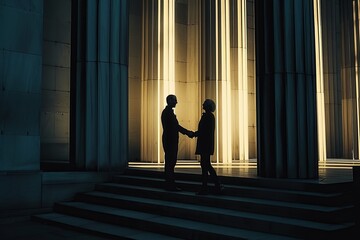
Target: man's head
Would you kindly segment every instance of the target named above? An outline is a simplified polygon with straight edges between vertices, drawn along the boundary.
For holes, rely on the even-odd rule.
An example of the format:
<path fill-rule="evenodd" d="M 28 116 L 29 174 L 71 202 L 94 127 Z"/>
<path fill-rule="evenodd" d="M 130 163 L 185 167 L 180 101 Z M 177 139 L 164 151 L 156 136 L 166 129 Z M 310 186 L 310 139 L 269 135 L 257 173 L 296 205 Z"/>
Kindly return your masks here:
<path fill-rule="evenodd" d="M 177 97 L 175 95 L 169 94 L 171 95 L 168 95 L 166 99 L 167 105 L 173 108 L 176 106 L 177 102 Z"/>

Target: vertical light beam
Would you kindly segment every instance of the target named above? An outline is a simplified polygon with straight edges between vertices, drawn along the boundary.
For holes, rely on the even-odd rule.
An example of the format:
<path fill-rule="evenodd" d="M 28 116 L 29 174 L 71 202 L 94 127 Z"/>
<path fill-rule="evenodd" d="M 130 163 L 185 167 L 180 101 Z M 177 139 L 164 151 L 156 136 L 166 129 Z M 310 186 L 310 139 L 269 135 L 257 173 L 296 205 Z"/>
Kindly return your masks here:
<path fill-rule="evenodd" d="M 356 148 L 358 152 L 356 155 L 359 156 L 360 145 L 359 136 L 360 138 L 359 125 L 359 78 L 358 51 L 359 45 L 358 47 L 359 35 L 359 26 L 358 15 L 360 11 L 359 1 L 357 1 L 359 0 L 353 1 L 353 13 L 354 39 L 354 49 L 355 69 L 355 88 L 356 94 L 355 98 L 356 112 L 356 131 L 353 130 L 354 134 L 356 134 L 357 140 L 357 144 L 358 144 L 357 148 Z M 353 159 L 355 159 L 355 151 L 354 146 L 353 149 Z M 353 141 L 354 143 L 354 138 Z"/>
<path fill-rule="evenodd" d="M 248 83 L 247 60 L 247 24 L 246 17 L 247 19 L 246 6 L 246 0 L 238 0 L 237 3 L 237 25 L 236 23 L 238 36 L 237 38 L 238 42 L 237 44 L 238 48 L 237 55 L 238 60 L 237 69 L 238 75 L 237 77 L 239 89 L 238 103 L 239 135 L 239 160 L 248 160 L 249 156 L 248 118 Z"/>
<path fill-rule="evenodd" d="M 326 151 L 325 118 L 325 105 L 324 101 L 323 68 L 322 39 L 321 21 L 320 6 L 320 0 L 313 0 L 314 12 L 314 17 L 315 39 L 315 43 L 316 65 L 316 83 L 317 113 L 317 117 L 318 139 L 318 158 L 320 162 L 326 162 Z"/>

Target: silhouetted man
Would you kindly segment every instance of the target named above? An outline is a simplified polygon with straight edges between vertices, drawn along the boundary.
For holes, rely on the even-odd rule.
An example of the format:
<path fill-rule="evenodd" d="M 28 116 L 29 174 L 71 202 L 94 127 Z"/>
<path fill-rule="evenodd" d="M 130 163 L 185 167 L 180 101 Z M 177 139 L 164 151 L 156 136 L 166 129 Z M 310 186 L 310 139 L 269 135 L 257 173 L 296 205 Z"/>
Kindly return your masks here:
<path fill-rule="evenodd" d="M 190 137 L 193 137 L 193 132 L 186 129 L 179 125 L 178 121 L 174 113 L 173 108 L 175 108 L 177 103 L 177 99 L 175 95 L 168 95 L 166 99 L 167 105 L 163 111 L 162 110 L 161 118 L 163 129 L 162 141 L 165 154 L 165 177 L 166 185 L 165 189 L 171 191 L 181 191 L 181 189 L 176 186 L 175 183 L 174 169 L 176 164 L 177 159 L 179 136 L 179 132 Z"/>

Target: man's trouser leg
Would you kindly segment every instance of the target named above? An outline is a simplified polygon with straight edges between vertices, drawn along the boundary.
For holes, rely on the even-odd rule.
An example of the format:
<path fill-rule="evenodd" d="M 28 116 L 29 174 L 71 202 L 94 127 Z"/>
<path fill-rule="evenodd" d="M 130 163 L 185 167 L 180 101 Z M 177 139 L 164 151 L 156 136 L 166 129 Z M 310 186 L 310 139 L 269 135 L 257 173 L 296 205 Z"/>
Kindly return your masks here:
<path fill-rule="evenodd" d="M 176 164 L 177 152 L 175 151 L 176 149 L 175 150 L 171 150 L 166 152 L 165 155 L 165 180 L 167 185 L 174 185 L 175 183 L 174 169 Z"/>

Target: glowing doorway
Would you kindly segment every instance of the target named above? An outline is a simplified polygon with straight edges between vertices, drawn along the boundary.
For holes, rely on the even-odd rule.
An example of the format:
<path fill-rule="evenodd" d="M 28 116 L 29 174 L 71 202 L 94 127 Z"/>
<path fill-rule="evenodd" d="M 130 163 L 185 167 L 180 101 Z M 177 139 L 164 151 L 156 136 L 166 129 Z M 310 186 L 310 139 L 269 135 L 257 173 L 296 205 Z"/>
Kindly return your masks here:
<path fill-rule="evenodd" d="M 254 36 L 254 23 L 247 24 L 247 19 L 254 19 L 253 9 L 253 1 L 248 2 L 251 6 L 247 9 L 245 0 L 229 1 L 206 1 L 196 0 L 192 1 L 182 0 L 175 1 L 157 0 L 142 1 L 132 1 L 133 8 L 130 6 L 129 94 L 130 98 L 129 114 L 130 152 L 130 160 L 159 163 L 163 162 L 163 152 L 161 142 L 162 128 L 160 118 L 161 112 L 165 105 L 165 99 L 168 94 L 175 94 L 179 102 L 175 110 L 178 119 L 181 125 L 191 130 L 196 130 L 202 112 L 201 105 L 205 98 L 211 98 L 217 103 L 216 120 L 216 151 L 213 157 L 213 161 L 219 163 L 229 163 L 243 161 L 256 157 L 255 81 Z M 195 151 L 196 139 L 189 139 L 181 134 L 178 159 L 196 159 Z M 250 50 L 247 46 L 251 38 Z"/>

